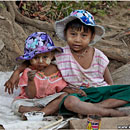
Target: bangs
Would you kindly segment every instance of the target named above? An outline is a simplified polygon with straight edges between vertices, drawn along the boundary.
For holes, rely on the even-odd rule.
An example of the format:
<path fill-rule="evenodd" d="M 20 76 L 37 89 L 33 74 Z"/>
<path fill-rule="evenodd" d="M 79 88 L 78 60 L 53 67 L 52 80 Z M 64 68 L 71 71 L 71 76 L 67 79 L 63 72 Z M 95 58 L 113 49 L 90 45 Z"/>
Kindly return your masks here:
<path fill-rule="evenodd" d="M 92 33 L 92 35 L 95 31 L 93 26 L 88 26 L 83 23 L 78 19 L 75 19 L 71 21 L 72 22 L 67 23 L 66 27 L 64 31 L 66 32 L 68 28 L 71 28 L 72 30 L 81 31 L 83 27 L 83 31 L 86 33 L 88 33 L 88 29 L 90 29 Z"/>
<path fill-rule="evenodd" d="M 86 33 L 88 33 L 88 27 L 83 25 L 84 24 L 75 23 L 77 24 L 72 24 L 70 27 L 72 30 L 81 31 L 83 27 L 83 31 Z"/>

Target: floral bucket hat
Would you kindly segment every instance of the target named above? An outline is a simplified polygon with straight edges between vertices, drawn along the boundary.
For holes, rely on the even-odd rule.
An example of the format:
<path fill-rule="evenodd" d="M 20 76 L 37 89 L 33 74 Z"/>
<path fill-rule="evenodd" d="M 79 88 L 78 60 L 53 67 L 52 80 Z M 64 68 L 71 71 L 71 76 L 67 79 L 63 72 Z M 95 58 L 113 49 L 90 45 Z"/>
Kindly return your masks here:
<path fill-rule="evenodd" d="M 73 20 L 78 18 L 81 22 L 88 26 L 93 26 L 95 29 L 95 34 L 94 38 L 91 42 L 90 44 L 94 44 L 102 38 L 105 33 L 105 31 L 104 27 L 100 26 L 101 25 L 96 25 L 94 19 L 93 15 L 87 11 L 85 10 L 76 10 L 72 12 L 71 11 L 70 15 L 59 21 L 56 21 L 55 24 L 55 30 L 59 38 L 66 41 L 65 35 L 64 34 L 64 30 L 67 24 L 68 23 Z"/>
<path fill-rule="evenodd" d="M 50 52 L 51 51 L 55 50 L 59 52 L 62 52 L 63 51 L 61 47 L 56 47 L 53 42 L 49 35 L 48 35 L 44 32 L 36 32 L 34 33 L 29 36 L 28 37 L 25 41 L 24 53 L 25 54 L 21 56 L 16 58 L 17 61 L 19 59 L 24 60 L 28 60 L 32 59 L 35 55 L 42 53 Z"/>

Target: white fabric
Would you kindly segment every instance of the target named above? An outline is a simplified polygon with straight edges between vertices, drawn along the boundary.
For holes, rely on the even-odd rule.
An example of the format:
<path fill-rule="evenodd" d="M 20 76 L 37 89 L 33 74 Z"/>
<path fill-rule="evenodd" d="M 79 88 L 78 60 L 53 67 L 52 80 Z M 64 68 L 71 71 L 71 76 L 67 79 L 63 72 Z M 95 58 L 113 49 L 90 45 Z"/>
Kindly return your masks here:
<path fill-rule="evenodd" d="M 4 92 L 4 83 L 8 80 L 12 73 L 13 72 L 0 72 L 0 125 L 2 125 L 3 126 L 5 130 L 37 130 L 41 128 L 45 127 L 54 123 L 56 123 L 56 120 L 50 121 L 36 121 L 38 122 L 32 121 L 25 121 L 21 120 L 21 118 L 13 113 L 11 108 L 11 104 L 14 98 L 14 97 L 18 96 L 19 92 L 20 94 L 20 89 L 14 90 L 14 94 L 9 95 L 9 94 Z M 61 128 L 69 122 L 67 121 L 62 121 L 55 125 L 56 130 L 59 128 Z M 54 126 L 52 127 L 50 127 L 49 130 L 52 130 Z M 49 118 L 52 116 L 49 116 L 45 118 Z M 54 119 L 57 117 L 53 117 Z"/>
<path fill-rule="evenodd" d="M 21 115 L 18 111 L 20 106 L 32 106 L 30 107 L 35 106 L 44 108 L 42 107 L 44 107 L 52 101 L 57 98 L 61 95 L 65 93 L 63 92 L 58 92 L 60 93 L 56 93 L 52 95 L 47 96 L 43 98 L 38 99 L 34 98 L 36 99 L 20 99 L 13 101 L 12 106 L 11 104 L 12 108 L 12 112 L 13 110 L 15 114 Z"/>
<path fill-rule="evenodd" d="M 95 87 L 102 86 L 106 86 L 109 85 L 105 82 L 103 77 L 104 73 L 105 70 L 109 62 L 108 58 L 99 50 L 95 48 L 95 50 L 92 62 L 90 67 L 87 69 L 82 68 L 78 62 L 76 61 L 71 52 L 69 46 L 67 46 L 63 48 L 64 50 L 64 52 L 56 55 L 56 59 L 58 67 L 65 81 L 69 83 L 71 85 L 76 87 L 85 86 L 90 87 L 94 86 Z M 86 60 L 85 62 L 87 62 Z"/>

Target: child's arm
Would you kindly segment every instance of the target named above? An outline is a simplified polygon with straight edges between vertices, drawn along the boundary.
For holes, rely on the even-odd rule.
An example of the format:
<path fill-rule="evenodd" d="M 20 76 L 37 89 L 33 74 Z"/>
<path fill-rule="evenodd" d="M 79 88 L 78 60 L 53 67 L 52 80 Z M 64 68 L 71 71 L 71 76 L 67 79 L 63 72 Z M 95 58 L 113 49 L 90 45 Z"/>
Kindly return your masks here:
<path fill-rule="evenodd" d="M 74 93 L 80 94 L 82 96 L 87 96 L 85 92 L 83 90 L 76 88 L 66 87 L 61 91 L 66 92 L 69 94 Z"/>
<path fill-rule="evenodd" d="M 36 70 L 31 70 L 33 71 L 30 71 L 27 73 L 28 77 L 28 84 L 25 88 L 25 91 L 28 98 L 33 99 L 36 95 L 36 88 L 35 84 L 34 79 L 36 72 Z"/>
<path fill-rule="evenodd" d="M 8 92 L 9 94 L 13 94 L 14 86 L 17 90 L 19 78 L 20 73 L 23 72 L 26 67 L 29 66 L 29 62 L 27 61 L 24 62 L 14 71 L 9 80 L 8 79 L 4 85 L 5 87 L 5 92 L 9 91 Z"/>
<path fill-rule="evenodd" d="M 104 73 L 104 79 L 109 85 L 113 85 L 113 81 L 109 70 L 108 67 L 107 67 Z"/>

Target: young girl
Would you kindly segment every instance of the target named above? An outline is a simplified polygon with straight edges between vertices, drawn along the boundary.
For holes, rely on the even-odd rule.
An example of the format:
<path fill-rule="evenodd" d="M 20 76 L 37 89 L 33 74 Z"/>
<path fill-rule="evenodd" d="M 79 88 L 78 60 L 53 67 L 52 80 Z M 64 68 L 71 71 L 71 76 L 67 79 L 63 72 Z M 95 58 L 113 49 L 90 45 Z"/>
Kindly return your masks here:
<path fill-rule="evenodd" d="M 35 32 L 28 37 L 25 42 L 24 55 L 17 58 L 17 59 L 24 60 L 28 61 L 30 65 L 25 69 L 21 77 L 20 78 L 18 86 L 21 87 L 21 92 L 19 96 L 15 98 L 15 99 L 12 104 L 12 108 L 15 114 L 21 114 L 25 112 L 36 111 L 41 111 L 45 112 L 46 116 L 52 114 L 58 110 L 58 106 L 63 97 L 68 94 L 61 92 L 62 91 L 66 92 L 65 91 L 66 83 L 62 78 L 60 73 L 57 68 L 52 62 L 53 59 L 55 54 L 59 52 L 62 52 L 62 48 L 54 46 L 53 42 L 50 37 L 46 33 L 42 32 Z"/>
<path fill-rule="evenodd" d="M 94 17 L 88 12 L 84 10 L 75 10 L 67 17 L 61 20 L 56 22 L 55 27 L 56 33 L 59 37 L 61 39 L 67 41 L 67 46 L 63 48 L 63 53 L 57 54 L 56 55 L 56 59 L 58 67 L 65 81 L 73 88 L 77 88 L 84 91 L 87 96 L 83 97 L 78 94 L 73 94 L 66 96 L 63 100 L 60 105 L 60 112 L 63 114 L 68 114 L 72 112 L 79 113 L 85 115 L 89 113 L 96 113 L 95 109 L 92 104 L 86 103 L 87 102 L 97 103 L 96 105 L 101 106 L 107 108 L 115 108 L 121 106 L 125 104 L 130 105 L 130 103 L 128 104 L 130 100 L 130 95 L 129 97 L 130 89 L 130 85 L 113 85 L 113 83 L 108 67 L 109 61 L 107 57 L 101 51 L 97 49 L 92 47 L 91 45 L 95 43 L 101 39 L 105 32 L 104 28 L 102 26 L 96 25 L 94 21 Z M 119 113 L 119 115 L 113 112 L 111 116 L 121 116 Z M 100 107 L 99 113 L 103 115 L 104 113 L 100 111 Z M 106 87 L 101 87 L 101 86 L 105 86 Z"/>
<path fill-rule="evenodd" d="M 60 105 L 60 113 L 63 114 L 79 113 L 84 115 L 91 114 L 98 114 L 102 116 L 124 116 L 125 114 L 121 112 L 114 109 L 110 109 L 111 108 L 115 108 L 119 106 L 122 106 L 130 101 L 128 94 L 130 91 L 130 85 L 112 85 L 113 83 L 110 73 L 107 67 L 109 61 L 107 57 L 99 50 L 90 46 L 97 42 L 103 36 L 105 32 L 103 27 L 95 24 L 93 16 L 88 12 L 84 10 L 77 10 L 72 12 L 69 16 L 60 21 L 57 21 L 55 27 L 56 32 L 59 37 L 64 40 L 69 44 L 63 48 L 63 53 L 57 54 L 55 55 L 58 67 L 64 79 L 69 85 L 75 93 L 67 96 L 63 99 Z M 13 92 L 14 85 L 18 78 L 15 78 L 15 76 L 19 77 L 18 76 L 20 72 L 22 72 L 26 65 L 24 64 L 19 67 L 13 74 L 11 78 L 5 83 L 5 92 L 7 89 L 9 93 Z M 109 109 L 104 109 L 108 107 Z M 80 90 L 80 94 L 78 93 Z"/>

